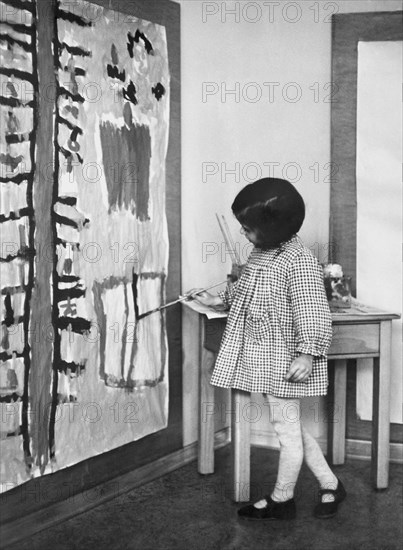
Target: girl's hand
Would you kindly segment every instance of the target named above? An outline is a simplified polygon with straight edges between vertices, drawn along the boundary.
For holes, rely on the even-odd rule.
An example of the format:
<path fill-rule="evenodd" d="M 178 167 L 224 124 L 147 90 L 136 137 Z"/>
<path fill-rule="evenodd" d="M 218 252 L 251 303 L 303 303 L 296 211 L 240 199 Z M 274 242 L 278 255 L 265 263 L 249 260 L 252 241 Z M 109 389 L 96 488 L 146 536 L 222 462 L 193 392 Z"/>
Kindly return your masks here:
<path fill-rule="evenodd" d="M 223 303 L 219 296 L 215 296 L 206 291 L 200 292 L 203 290 L 195 288 L 185 293 L 185 296 L 189 299 L 194 299 L 204 305 L 209 306 L 213 306 L 222 305 Z"/>
<path fill-rule="evenodd" d="M 305 382 L 309 377 L 312 371 L 313 361 L 313 355 L 302 354 L 294 360 L 284 380 L 295 383 L 300 382 Z"/>

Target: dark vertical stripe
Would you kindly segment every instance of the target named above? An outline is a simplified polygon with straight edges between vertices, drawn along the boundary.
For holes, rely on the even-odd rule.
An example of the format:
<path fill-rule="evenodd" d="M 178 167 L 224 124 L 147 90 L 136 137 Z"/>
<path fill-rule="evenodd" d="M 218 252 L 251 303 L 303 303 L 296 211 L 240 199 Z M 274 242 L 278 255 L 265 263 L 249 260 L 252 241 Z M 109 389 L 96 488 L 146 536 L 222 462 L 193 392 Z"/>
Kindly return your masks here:
<path fill-rule="evenodd" d="M 134 306 L 135 324 L 132 344 L 131 349 L 130 360 L 130 364 L 127 376 L 127 386 L 135 386 L 134 379 L 134 365 L 137 353 L 138 347 L 138 335 L 137 337 L 138 325 L 139 312 L 138 303 L 138 288 L 137 290 L 138 274 L 133 271 L 132 288 L 132 293 Z"/>
<path fill-rule="evenodd" d="M 34 254 L 29 254 L 28 259 L 28 278 L 25 288 L 25 294 L 23 320 L 24 349 L 23 353 L 24 361 L 24 382 L 22 400 L 21 425 L 21 433 L 23 441 L 23 448 L 26 465 L 29 470 L 32 464 L 31 438 L 29 432 L 29 420 L 28 416 L 29 400 L 29 390 L 31 362 L 31 348 L 30 344 L 29 331 L 31 319 L 31 302 L 34 282 L 35 259 Z M 33 200 L 33 185 L 34 179 L 31 174 L 27 179 L 26 201 L 29 212 L 28 249 L 32 251 L 35 246 L 35 218 L 33 214 L 34 209 Z M 36 145 L 36 134 L 38 126 L 38 107 L 37 100 L 35 98 L 33 110 L 33 126 L 30 135 L 30 154 L 32 175 L 36 170 L 36 161 L 35 157 Z M 36 49 L 32 48 L 32 82 L 36 98 L 38 97 L 39 86 L 38 75 L 38 62 Z M 37 37 L 36 30 L 36 23 L 37 17 L 36 6 L 36 2 L 32 2 L 32 24 L 33 28 L 32 39 L 32 43 L 36 44 Z"/>
<path fill-rule="evenodd" d="M 18 227 L 19 231 L 20 245 L 20 250 L 23 251 L 24 251 L 26 247 L 25 228 L 24 226 L 20 225 Z"/>
<path fill-rule="evenodd" d="M 49 459 L 49 406 L 52 399 L 49 390 L 52 384 L 54 394 L 55 381 L 52 377 L 53 347 L 51 339 L 45 335 L 48 328 L 53 324 L 52 303 L 50 289 L 50 282 L 56 263 L 56 253 L 54 252 L 53 258 L 36 256 L 36 266 L 35 281 L 32 296 L 32 306 L 31 327 L 36 333 L 32 340 L 30 387 L 31 406 L 35 414 L 35 420 L 32 424 L 32 451 L 34 460 L 43 472 Z M 53 145 L 51 137 L 54 133 L 53 122 L 54 103 L 42 93 L 39 98 L 37 126 L 36 163 L 34 175 L 33 191 L 36 218 L 35 249 L 41 251 L 54 249 L 54 235 L 51 217 L 53 198 L 52 181 L 44 181 L 41 167 L 54 164 Z M 37 5 L 38 15 L 37 29 L 38 65 L 38 73 L 39 81 L 56 86 L 53 54 L 52 50 L 55 28 L 49 23 L 54 20 L 55 0 L 49 0 L 45 2 L 39 1 Z"/>
<path fill-rule="evenodd" d="M 124 283 L 123 286 L 124 299 L 125 321 L 122 332 L 122 337 L 121 360 L 121 384 L 125 384 L 124 366 L 126 353 L 127 332 L 129 313 L 129 309 L 127 291 L 127 284 Z"/>
<path fill-rule="evenodd" d="M 55 102 L 55 111 L 56 115 L 53 118 L 53 140 L 54 148 L 53 153 L 54 159 L 53 188 L 49 198 L 51 200 L 50 229 L 53 241 L 52 290 L 53 288 L 52 305 L 52 324 L 54 337 L 53 346 L 53 362 L 51 398 L 49 421 L 49 449 L 50 457 L 54 458 L 56 450 L 55 447 L 55 432 L 56 412 L 58 401 L 58 365 L 62 362 L 61 353 L 61 336 L 59 330 L 58 285 L 59 279 L 57 269 L 57 256 L 56 243 L 58 238 L 57 231 L 55 206 L 58 200 L 59 188 L 58 184 L 60 164 L 58 149 L 58 120 L 57 116 L 58 112 L 58 97 L 56 93 Z M 56 85 L 55 89 L 59 90 L 59 80 L 57 74 L 57 68 L 59 64 L 58 45 L 58 35 L 57 20 L 56 16 L 54 18 L 52 42 L 53 48 L 53 63 L 54 81 Z M 58 11 L 59 0 L 52 0 L 55 15 Z"/>
<path fill-rule="evenodd" d="M 102 295 L 103 285 L 95 281 L 93 286 L 94 308 L 96 315 L 98 323 L 97 329 L 98 329 L 99 342 L 100 364 L 100 378 L 105 381 L 105 361 L 106 339 L 106 328 L 107 322 L 102 300 Z"/>
<path fill-rule="evenodd" d="M 4 322 L 7 327 L 12 326 L 14 323 L 14 311 L 12 307 L 11 301 L 11 297 L 9 293 L 7 293 L 4 299 L 4 305 L 5 311 Z"/>
<path fill-rule="evenodd" d="M 165 340 L 166 330 L 166 316 L 164 311 L 161 311 L 160 315 L 161 325 L 161 335 L 160 339 L 161 343 L 161 367 L 159 380 L 161 381 L 164 379 L 165 365 L 167 353 L 166 338 Z M 165 274 L 161 275 L 160 300 L 161 304 L 165 302 L 165 288 L 166 278 Z"/>
<path fill-rule="evenodd" d="M 138 299 L 138 290 L 137 286 L 138 278 L 138 274 L 137 274 L 133 272 L 132 289 L 134 305 L 135 316 L 136 322 L 139 316 Z"/>

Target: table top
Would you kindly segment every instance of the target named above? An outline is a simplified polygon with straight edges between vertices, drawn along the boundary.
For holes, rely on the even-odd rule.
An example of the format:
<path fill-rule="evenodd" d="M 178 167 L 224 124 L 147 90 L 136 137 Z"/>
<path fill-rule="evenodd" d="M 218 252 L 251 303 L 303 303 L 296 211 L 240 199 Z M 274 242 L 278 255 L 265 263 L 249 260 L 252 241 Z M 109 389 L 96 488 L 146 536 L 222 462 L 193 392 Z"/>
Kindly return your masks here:
<path fill-rule="evenodd" d="M 380 321 L 398 319 L 402 316 L 399 314 L 376 308 L 364 304 L 353 298 L 352 300 L 351 307 L 338 309 L 331 312 L 333 324 L 357 323 L 380 322 Z M 201 314 L 206 315 L 207 319 L 222 318 L 226 318 L 229 312 L 223 311 L 215 311 L 214 308 L 209 308 L 200 304 L 195 301 L 181 303 L 186 306 L 187 306 Z"/>
<path fill-rule="evenodd" d="M 399 319 L 401 314 L 394 313 L 369 306 L 361 303 L 357 299 L 352 299 L 351 307 L 332 311 L 332 319 L 333 323 L 341 323 L 372 322 L 376 322 L 386 320 Z"/>

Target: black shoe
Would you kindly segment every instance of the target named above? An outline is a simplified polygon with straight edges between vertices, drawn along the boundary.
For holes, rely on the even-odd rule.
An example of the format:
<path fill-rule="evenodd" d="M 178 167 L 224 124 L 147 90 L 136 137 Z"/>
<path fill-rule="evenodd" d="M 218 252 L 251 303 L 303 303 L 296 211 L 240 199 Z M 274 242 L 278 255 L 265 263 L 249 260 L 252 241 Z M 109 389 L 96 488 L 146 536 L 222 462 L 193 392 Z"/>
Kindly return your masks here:
<path fill-rule="evenodd" d="M 314 515 L 318 518 L 325 519 L 333 517 L 336 515 L 339 504 L 346 498 L 347 494 L 343 485 L 341 481 L 338 478 L 338 485 L 335 490 L 329 489 L 320 489 L 319 494 L 320 502 L 316 506 L 314 510 Z M 322 496 L 326 494 L 330 494 L 334 496 L 334 501 L 326 502 L 321 501 Z"/>
<path fill-rule="evenodd" d="M 238 511 L 238 516 L 243 519 L 250 520 L 285 520 L 294 519 L 296 516 L 296 508 L 294 499 L 291 499 L 284 502 L 274 502 L 269 495 L 263 498 L 265 498 L 267 502 L 266 506 L 262 508 L 256 508 L 253 504 L 242 507 Z"/>

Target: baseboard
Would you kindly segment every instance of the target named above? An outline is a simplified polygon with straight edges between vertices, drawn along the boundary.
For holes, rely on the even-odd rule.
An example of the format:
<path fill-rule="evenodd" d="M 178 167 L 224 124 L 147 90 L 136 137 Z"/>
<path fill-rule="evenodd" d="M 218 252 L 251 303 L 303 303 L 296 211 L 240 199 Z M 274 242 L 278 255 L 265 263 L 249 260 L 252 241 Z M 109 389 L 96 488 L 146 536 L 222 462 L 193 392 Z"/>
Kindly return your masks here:
<path fill-rule="evenodd" d="M 276 434 L 267 431 L 259 430 L 254 430 L 251 432 L 250 439 L 251 445 L 259 447 L 274 449 L 279 449 L 279 443 Z"/>
<path fill-rule="evenodd" d="M 5 549 L 10 545 L 29 537 L 41 531 L 91 509 L 120 495 L 177 469 L 197 459 L 198 446 L 196 442 L 177 451 L 130 472 L 117 477 L 79 494 L 74 495 L 67 499 L 15 520 L 0 525 L 0 534 L 1 548 Z M 229 431 L 226 427 L 215 434 L 215 450 L 224 446 L 229 442 Z"/>
<path fill-rule="evenodd" d="M 371 441 L 347 439 L 346 442 L 346 457 L 352 459 L 371 460 Z M 262 430 L 252 432 L 251 437 L 251 445 L 273 449 L 279 449 L 277 437 L 274 433 L 268 432 Z M 403 444 L 399 443 L 390 443 L 390 462 L 401 464 L 403 463 Z M 326 453 L 327 449 L 327 443 L 325 438 L 318 438 L 317 440 L 323 452 Z"/>
<path fill-rule="evenodd" d="M 346 454 L 348 458 L 367 460 L 371 460 L 371 442 L 369 441 L 346 439 Z M 390 462 L 394 463 L 403 464 L 403 443 L 390 443 Z"/>

